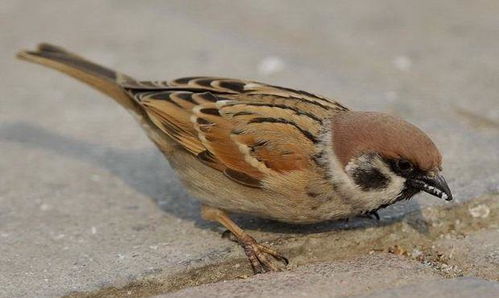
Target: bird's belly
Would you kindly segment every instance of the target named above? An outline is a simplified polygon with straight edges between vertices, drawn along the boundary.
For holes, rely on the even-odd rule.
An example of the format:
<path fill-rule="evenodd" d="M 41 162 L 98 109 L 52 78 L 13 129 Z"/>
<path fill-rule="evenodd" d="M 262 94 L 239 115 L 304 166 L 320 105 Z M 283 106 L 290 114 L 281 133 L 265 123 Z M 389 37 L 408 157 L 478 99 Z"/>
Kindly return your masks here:
<path fill-rule="evenodd" d="M 191 154 L 180 151 L 174 151 L 168 157 L 171 165 L 176 171 L 187 190 L 202 203 L 231 212 L 243 213 L 284 222 L 302 224 L 315 223 L 327 220 L 350 217 L 358 214 L 350 204 L 333 194 L 324 198 L 311 196 L 306 190 L 302 191 L 284 188 L 279 192 L 244 186 L 229 179 L 222 173 L 197 161 Z"/>

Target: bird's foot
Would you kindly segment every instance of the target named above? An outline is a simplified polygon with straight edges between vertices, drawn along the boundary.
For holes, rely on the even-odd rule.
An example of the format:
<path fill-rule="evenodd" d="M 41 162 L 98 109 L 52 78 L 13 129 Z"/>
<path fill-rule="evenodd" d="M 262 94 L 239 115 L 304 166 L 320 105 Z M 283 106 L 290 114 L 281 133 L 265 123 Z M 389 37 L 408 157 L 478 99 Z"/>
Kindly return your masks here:
<path fill-rule="evenodd" d="M 373 211 L 367 214 L 372 218 L 378 220 L 376 221 L 380 221 L 380 217 L 377 211 Z"/>
<path fill-rule="evenodd" d="M 289 262 L 287 258 L 283 256 L 275 250 L 264 245 L 260 244 L 253 238 L 246 233 L 238 238 L 234 234 L 227 230 L 222 235 L 223 238 L 227 238 L 231 240 L 239 243 L 242 247 L 247 257 L 251 264 L 253 270 L 255 274 L 263 273 L 273 271 L 281 271 L 284 267 L 275 264 L 274 260 L 278 261 L 287 266 Z"/>
<path fill-rule="evenodd" d="M 361 215 L 361 217 L 363 217 L 376 220 L 379 221 L 380 221 L 380 217 L 378 213 L 376 212 L 378 211 L 372 211 Z"/>

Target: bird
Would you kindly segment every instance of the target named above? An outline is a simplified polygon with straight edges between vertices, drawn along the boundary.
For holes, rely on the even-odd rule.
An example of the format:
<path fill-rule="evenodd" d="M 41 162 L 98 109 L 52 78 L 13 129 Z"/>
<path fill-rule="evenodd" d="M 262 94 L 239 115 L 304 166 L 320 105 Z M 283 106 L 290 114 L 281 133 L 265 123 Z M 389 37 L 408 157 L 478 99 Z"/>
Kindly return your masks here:
<path fill-rule="evenodd" d="M 292 224 L 309 224 L 364 215 L 377 215 L 376 211 L 400 201 L 409 199 L 421 191 L 449 201 L 453 198 L 448 185 L 442 174 L 442 155 L 429 136 L 414 125 L 396 116 L 380 112 L 360 111 L 351 110 L 336 100 L 299 90 L 254 81 L 205 76 L 187 77 L 166 81 L 141 81 L 90 61 L 61 47 L 42 42 L 34 51 L 19 51 L 18 58 L 43 65 L 69 75 L 111 97 L 135 118 L 148 136 L 164 155 L 189 193 L 201 202 L 201 217 L 206 220 L 217 222 L 226 228 L 228 235 L 242 247 L 255 274 L 283 270 L 288 263 L 288 259 L 271 247 L 258 242 L 231 219 L 230 213 L 240 213 Z"/>

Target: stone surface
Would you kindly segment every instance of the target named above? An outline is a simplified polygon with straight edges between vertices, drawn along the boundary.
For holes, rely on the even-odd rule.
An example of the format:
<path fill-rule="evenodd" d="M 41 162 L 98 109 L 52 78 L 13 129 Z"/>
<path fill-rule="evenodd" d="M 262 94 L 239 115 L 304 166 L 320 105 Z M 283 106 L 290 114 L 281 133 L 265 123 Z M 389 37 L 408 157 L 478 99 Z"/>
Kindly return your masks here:
<path fill-rule="evenodd" d="M 499 280 L 499 230 L 496 228 L 477 232 L 466 237 L 458 236 L 450 236 L 435 242 L 434 246 L 434 250 L 441 254 L 449 266 L 454 266 L 464 271 L 468 274 L 486 279 Z"/>
<path fill-rule="evenodd" d="M 371 294 L 358 296 L 356 297 L 371 298 L 388 298 L 403 297 L 408 298 L 431 297 L 440 297 L 444 298 L 465 297 L 496 298 L 499 293 L 499 283 L 473 278 L 456 278 L 458 279 L 445 280 L 424 281 L 420 283 L 387 290 Z"/>
<path fill-rule="evenodd" d="M 293 271 L 267 274 L 261 275 L 248 279 L 235 280 L 189 288 L 170 294 L 164 295 L 159 297 L 268 297 L 339 297 L 358 294 L 415 283 L 421 283 L 441 278 L 428 268 L 416 262 L 409 262 L 401 257 L 385 254 L 375 254 L 345 261 L 302 266 Z"/>
<path fill-rule="evenodd" d="M 56 296 L 74 291 L 90 291 L 111 286 L 120 287 L 149 276 L 172 276 L 186 269 L 217 264 L 226 259 L 241 258 L 240 250 L 218 236 L 222 228 L 203 222 L 198 215 L 199 203 L 187 196 L 164 160 L 129 116 L 111 101 L 80 83 L 49 70 L 14 60 L 17 49 L 34 47 L 40 40 L 59 44 L 97 61 L 142 79 L 167 79 L 190 75 L 213 75 L 246 78 L 302 89 L 338 98 L 349 107 L 395 113 L 413 122 L 431 134 L 445 157 L 445 174 L 458 202 L 472 200 L 484 194 L 499 191 L 499 154 L 499 90 L 498 27 L 499 2 L 492 0 L 476 2 L 386 0 L 373 2 L 317 1 L 305 7 L 304 1 L 224 1 L 213 3 L 202 1 L 104 1 L 91 0 L 86 2 L 2 0 L 0 4 L 0 67 L 2 71 L 0 107 L 0 296 Z M 275 223 L 243 217 L 240 221 L 261 239 L 273 239 L 302 229 L 282 225 L 274 229 Z M 397 218 L 422 206 L 437 206 L 445 203 L 421 194 L 417 199 L 389 208 L 381 213 L 384 220 Z M 310 228 L 304 228 L 301 237 L 308 241 Z M 471 236 L 469 246 L 485 240 Z M 356 241 L 361 242 L 370 235 L 367 229 Z M 335 223 L 321 225 L 322 231 L 339 225 Z M 352 234 L 345 230 L 342 242 Z M 473 255 L 487 252 L 473 250 Z"/>

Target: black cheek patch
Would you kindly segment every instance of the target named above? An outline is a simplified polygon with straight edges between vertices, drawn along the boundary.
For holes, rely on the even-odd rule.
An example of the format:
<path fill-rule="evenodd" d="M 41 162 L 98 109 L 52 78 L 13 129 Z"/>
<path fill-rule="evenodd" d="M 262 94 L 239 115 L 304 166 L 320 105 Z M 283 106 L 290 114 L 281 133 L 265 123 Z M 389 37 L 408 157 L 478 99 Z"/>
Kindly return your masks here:
<path fill-rule="evenodd" d="M 366 169 L 356 168 L 352 176 L 355 183 L 364 191 L 375 190 L 379 190 L 384 188 L 390 183 L 390 178 L 382 174 L 379 170 L 371 168 L 370 169 Z"/>

